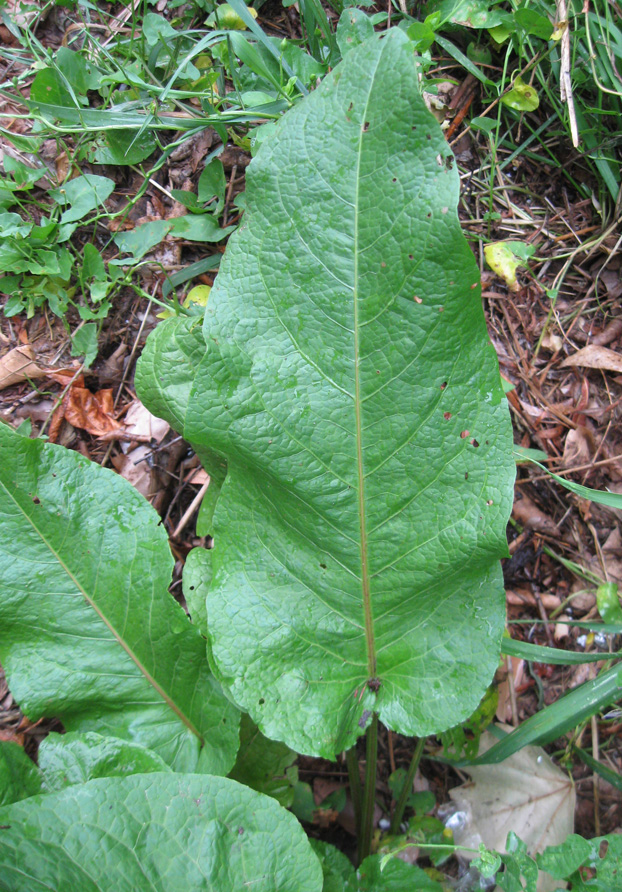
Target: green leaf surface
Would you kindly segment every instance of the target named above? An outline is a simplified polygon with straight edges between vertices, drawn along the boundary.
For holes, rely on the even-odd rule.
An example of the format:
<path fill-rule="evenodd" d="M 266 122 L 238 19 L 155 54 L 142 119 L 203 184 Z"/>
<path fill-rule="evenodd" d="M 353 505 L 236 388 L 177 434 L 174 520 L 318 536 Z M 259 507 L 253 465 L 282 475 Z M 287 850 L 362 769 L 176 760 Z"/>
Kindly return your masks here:
<path fill-rule="evenodd" d="M 111 777 L 171 771 L 165 762 L 154 752 L 136 743 L 102 735 L 92 732 L 69 732 L 63 735 L 52 732 L 40 744 L 38 755 L 39 767 L 44 777 L 43 784 L 45 792 L 58 792 L 69 786 L 85 783 L 96 778 Z"/>
<path fill-rule="evenodd" d="M 298 821 L 273 800 L 225 778 L 198 775 L 151 774 L 122 778 L 99 779 L 56 793 L 30 799 L 0 809 L 0 891 L 5 892 L 37 892 L 52 889 L 65 892 L 227 892 L 252 888 L 253 892 L 322 892 L 321 868 Z"/>
<path fill-rule="evenodd" d="M 204 641 L 168 592 L 173 563 L 165 531 L 156 512 L 125 480 L 67 449 L 21 436 L 0 424 L 0 657 L 12 694 L 32 721 L 44 716 L 58 716 L 67 730 L 95 731 L 139 743 L 155 751 L 175 770 L 226 773 L 233 763 L 237 746 L 238 716 L 206 666 Z"/>
<path fill-rule="evenodd" d="M 322 892 L 345 892 L 347 882 L 353 879 L 355 873 L 352 865 L 346 856 L 331 844 L 311 838 L 310 842 L 313 850 L 319 859 L 323 873 L 323 881 Z"/>
<path fill-rule="evenodd" d="M 198 547 L 192 549 L 187 556 L 184 567 L 182 581 L 183 592 L 192 622 L 204 636 L 207 636 L 207 619 L 206 600 L 209 587 L 211 583 L 211 550 Z"/>
<path fill-rule="evenodd" d="M 110 178 L 89 174 L 77 177 L 64 184 L 56 189 L 49 190 L 49 195 L 60 204 L 71 206 L 61 214 L 61 224 L 79 221 L 90 212 L 102 207 L 103 203 L 111 194 L 115 186 L 114 181 Z"/>
<path fill-rule="evenodd" d="M 298 756 L 283 743 L 266 738 L 248 716 L 243 713 L 240 728 L 240 745 L 235 765 L 229 775 L 234 780 L 257 791 L 270 795 L 286 807 L 293 803 L 293 787 L 285 777 L 286 769 L 290 767 Z"/>
<path fill-rule="evenodd" d="M 9 741 L 0 741 L 0 806 L 7 805 L 37 794 L 41 789 L 41 776 L 36 766 L 19 744 Z"/>
<path fill-rule="evenodd" d="M 417 866 L 405 862 L 397 858 L 392 858 L 387 861 L 378 854 L 365 859 L 359 868 L 354 879 L 350 880 L 344 887 L 345 892 L 404 892 L 411 889 L 420 892 L 443 892 L 442 886 L 437 882 L 429 877 L 427 873 Z"/>
<path fill-rule="evenodd" d="M 298 751 L 332 757 L 359 737 L 373 709 L 390 729 L 421 737 L 454 725 L 474 712 L 496 668 L 504 618 L 504 592 L 498 558 L 506 553 L 505 524 L 510 511 L 514 473 L 510 423 L 495 356 L 486 334 L 480 299 L 478 270 L 455 215 L 460 183 L 451 152 L 420 94 L 412 44 L 396 29 L 351 51 L 320 87 L 285 116 L 249 166 L 245 221 L 231 240 L 205 312 L 206 357 L 190 372 L 195 381 L 186 414 L 184 437 L 227 458 L 229 472 L 214 514 L 213 584 L 206 603 L 213 662 L 231 695 L 269 737 L 281 739 Z M 150 380 L 155 402 L 143 388 L 142 397 L 156 414 L 167 397 Z M 165 368 L 178 395 L 181 388 L 169 363 Z M 152 379 L 164 376 L 157 361 Z"/>

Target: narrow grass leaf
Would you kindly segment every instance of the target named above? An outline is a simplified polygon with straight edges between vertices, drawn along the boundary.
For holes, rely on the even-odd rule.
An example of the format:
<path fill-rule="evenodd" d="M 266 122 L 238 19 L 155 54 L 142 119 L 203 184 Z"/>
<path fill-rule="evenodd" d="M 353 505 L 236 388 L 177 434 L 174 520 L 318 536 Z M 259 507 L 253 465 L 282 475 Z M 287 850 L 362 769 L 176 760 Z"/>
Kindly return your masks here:
<path fill-rule="evenodd" d="M 501 762 L 525 746 L 533 744 L 544 745 L 560 737 L 597 712 L 602 708 L 622 698 L 622 664 L 618 664 L 603 672 L 596 678 L 567 693 L 555 703 L 547 707 L 528 719 L 518 728 L 492 747 L 482 756 L 472 761 L 460 763 L 464 765 L 471 764 L 476 765 Z"/>

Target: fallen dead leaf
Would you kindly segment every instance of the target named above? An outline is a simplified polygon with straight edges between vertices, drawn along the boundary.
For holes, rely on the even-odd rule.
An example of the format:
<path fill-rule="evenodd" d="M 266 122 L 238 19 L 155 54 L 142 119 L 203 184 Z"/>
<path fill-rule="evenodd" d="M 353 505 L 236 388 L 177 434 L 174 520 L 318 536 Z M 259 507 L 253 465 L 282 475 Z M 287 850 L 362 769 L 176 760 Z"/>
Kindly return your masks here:
<path fill-rule="evenodd" d="M 525 527 L 541 533 L 555 537 L 559 537 L 559 529 L 556 523 L 530 499 L 524 493 L 521 498 L 515 500 L 512 513 L 513 518 Z"/>
<path fill-rule="evenodd" d="M 10 350 L 0 358 L 0 390 L 29 379 L 41 378 L 47 373 L 35 361 L 35 354 L 33 348 L 29 345 L 23 345 Z"/>
<path fill-rule="evenodd" d="M 560 845 L 574 829 L 575 792 L 571 778 L 554 764 L 544 750 L 538 747 L 527 746 L 499 764 L 476 766 L 464 769 L 472 778 L 471 782 L 449 791 L 451 797 L 466 817 L 463 827 L 454 831 L 455 843 L 477 849 L 482 842 L 489 849 L 504 851 L 508 832 L 513 831 L 526 843 L 528 852 L 533 855 L 550 845 Z M 550 892 L 560 888 L 560 884 L 544 873 L 540 873 L 537 886 L 538 892 Z M 487 731 L 481 738 L 479 752 L 480 756 L 496 742 L 496 738 Z"/>
<path fill-rule="evenodd" d="M 562 367 L 582 367 L 609 370 L 622 373 L 622 354 L 616 352 L 606 347 L 590 344 L 565 359 L 562 363 Z"/>
<path fill-rule="evenodd" d="M 125 427 L 115 416 L 113 406 L 113 389 L 106 389 L 93 393 L 84 387 L 80 376 L 70 388 L 64 400 L 64 418 L 75 427 L 85 430 L 92 435 L 101 439 L 108 440 L 115 439 L 126 436 Z"/>
<path fill-rule="evenodd" d="M 111 462 L 119 474 L 125 479 L 140 493 L 147 499 L 152 498 L 158 490 L 158 484 L 156 471 L 145 458 L 152 453 L 148 446 L 141 445 L 126 455 L 122 454 L 112 457 Z"/>
<path fill-rule="evenodd" d="M 125 428 L 124 439 L 129 440 L 139 440 L 143 442 L 155 441 L 159 445 L 170 429 L 168 423 L 152 414 L 137 398 L 131 403 L 125 414 L 124 419 Z"/>
<path fill-rule="evenodd" d="M 597 449 L 597 445 L 593 432 L 587 427 L 583 425 L 578 425 L 576 429 L 569 430 L 564 444 L 563 459 L 563 466 L 568 469 L 573 467 L 586 465 L 591 462 Z"/>

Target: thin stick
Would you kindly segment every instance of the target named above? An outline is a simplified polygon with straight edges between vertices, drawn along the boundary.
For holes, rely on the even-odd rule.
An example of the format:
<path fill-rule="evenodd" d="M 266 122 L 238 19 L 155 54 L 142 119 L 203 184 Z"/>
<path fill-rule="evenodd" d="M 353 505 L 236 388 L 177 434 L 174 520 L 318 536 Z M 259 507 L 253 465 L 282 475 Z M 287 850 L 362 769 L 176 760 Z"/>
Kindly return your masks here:
<path fill-rule="evenodd" d="M 366 733 L 366 762 L 365 781 L 363 795 L 363 805 L 361 823 L 361 832 L 359 840 L 358 860 L 360 864 L 370 854 L 373 830 L 375 803 L 377 755 L 378 731 L 378 717 L 375 712 Z"/>
<path fill-rule="evenodd" d="M 361 827 L 362 791 L 359 769 L 359 765 L 355 745 L 345 752 L 351 797 L 353 805 L 355 818 L 355 826 L 357 838 L 360 838 Z"/>
<path fill-rule="evenodd" d="M 393 836 L 398 834 L 409 795 L 412 791 L 413 782 L 421 759 L 425 743 L 425 737 L 418 738 L 406 776 L 404 784 L 396 804 L 391 821 L 390 832 Z"/>
<path fill-rule="evenodd" d="M 171 539 L 176 539 L 183 530 L 201 503 L 209 485 L 209 478 L 203 485 L 180 520 L 172 535 Z"/>

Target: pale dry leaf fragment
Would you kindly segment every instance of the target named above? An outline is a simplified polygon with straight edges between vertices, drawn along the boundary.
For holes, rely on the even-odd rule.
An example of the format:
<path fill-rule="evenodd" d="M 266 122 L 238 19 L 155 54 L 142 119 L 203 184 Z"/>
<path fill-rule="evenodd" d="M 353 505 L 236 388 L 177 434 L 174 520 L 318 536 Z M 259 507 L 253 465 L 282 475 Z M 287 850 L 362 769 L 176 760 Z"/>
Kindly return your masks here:
<path fill-rule="evenodd" d="M 568 433 L 565 441 L 563 455 L 563 466 L 568 469 L 578 466 L 583 466 L 589 464 L 593 459 L 597 446 L 593 432 L 587 427 L 583 425 L 578 425 L 576 429 L 571 429 Z"/>
<path fill-rule="evenodd" d="M 30 345 L 24 345 L 12 349 L 0 358 L 0 390 L 22 382 L 28 379 L 42 378 L 46 373 L 35 361 L 35 353 Z"/>
<path fill-rule="evenodd" d="M 126 455 L 122 454 L 112 457 L 111 462 L 121 477 L 125 479 L 142 495 L 149 500 L 158 492 L 157 476 L 155 470 L 146 459 L 151 453 L 151 449 L 147 446 L 143 445 L 136 448 Z"/>
<path fill-rule="evenodd" d="M 526 528 L 545 534 L 557 537 L 559 536 L 559 529 L 556 523 L 531 500 L 527 496 L 523 494 L 521 499 L 516 499 L 514 503 L 512 514 L 515 520 Z"/>
<path fill-rule="evenodd" d="M 463 769 L 471 775 L 472 781 L 450 791 L 451 798 L 467 816 L 463 828 L 454 830 L 456 844 L 477 849 L 482 842 L 489 849 L 504 852 L 508 833 L 512 831 L 526 843 L 528 852 L 532 855 L 551 845 L 560 845 L 574 829 L 574 814 L 576 795 L 571 779 L 555 765 L 541 747 L 527 746 L 499 764 L 476 766 Z M 547 874 L 540 873 L 537 892 L 550 892 L 562 887 Z M 481 738 L 479 751 L 480 755 L 497 742 L 493 735 L 487 732 Z M 513 729 L 502 726 L 507 732 Z"/>
<path fill-rule="evenodd" d="M 622 354 L 602 346 L 590 344 L 565 359 L 562 363 L 562 367 L 581 367 L 608 370 L 622 373 Z"/>
<path fill-rule="evenodd" d="M 154 441 L 159 445 L 170 429 L 169 423 L 155 416 L 136 398 L 130 405 L 124 417 L 125 429 L 124 438 L 128 440 Z"/>

